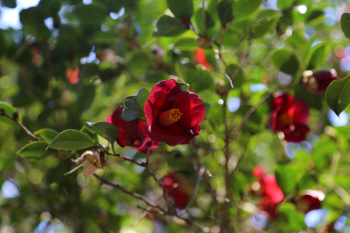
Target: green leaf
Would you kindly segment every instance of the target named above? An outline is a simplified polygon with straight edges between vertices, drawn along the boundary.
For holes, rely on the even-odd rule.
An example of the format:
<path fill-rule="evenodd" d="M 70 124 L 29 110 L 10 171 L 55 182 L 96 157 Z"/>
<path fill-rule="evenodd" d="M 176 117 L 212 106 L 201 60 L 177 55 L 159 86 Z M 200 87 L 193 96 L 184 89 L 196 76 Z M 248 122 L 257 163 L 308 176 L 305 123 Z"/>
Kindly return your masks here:
<path fill-rule="evenodd" d="M 277 1 L 277 7 L 281 10 L 283 11 L 284 10 L 292 7 L 294 2 L 294 0 L 284 0 L 282 1 Z"/>
<path fill-rule="evenodd" d="M 198 47 L 198 46 L 195 39 L 193 38 L 182 38 L 178 40 L 175 43 L 175 47 L 181 50 L 191 50 L 191 51 Z"/>
<path fill-rule="evenodd" d="M 291 75 L 295 75 L 298 73 L 300 65 L 298 60 L 296 56 L 292 51 L 285 50 L 281 49 L 283 50 L 278 50 L 272 54 L 270 58 L 273 65 L 282 72 Z"/>
<path fill-rule="evenodd" d="M 261 0 L 239 0 L 237 6 L 238 12 L 235 21 L 239 21 L 240 20 L 245 19 L 255 12 L 256 11 L 258 10 L 261 4 Z"/>
<path fill-rule="evenodd" d="M 203 9 L 201 8 L 200 8 L 196 11 L 195 15 L 195 19 L 197 27 L 197 28 L 199 31 L 204 33 L 206 30 L 214 26 L 215 24 L 215 23 L 212 18 L 208 11 L 205 11 L 204 9 L 204 15 L 203 13 Z M 202 21 L 203 19 L 203 23 Z"/>
<path fill-rule="evenodd" d="M 91 137 L 85 133 L 79 131 L 77 130 L 69 129 L 62 132 L 57 136 L 54 139 L 49 145 L 48 148 L 64 150 L 78 150 L 87 148 L 95 145 L 95 143 Z"/>
<path fill-rule="evenodd" d="M 126 121 L 131 121 L 136 119 L 144 115 L 144 113 L 142 109 L 140 107 L 137 101 L 131 98 L 129 98 L 124 101 L 124 108 L 121 114 L 121 117 Z"/>
<path fill-rule="evenodd" d="M 48 143 L 47 143 L 43 141 L 34 141 L 36 142 L 32 142 L 26 145 L 16 153 L 27 159 L 40 159 L 51 155 L 55 155 L 57 152 L 56 150 L 48 149 L 47 150 Z"/>
<path fill-rule="evenodd" d="M 347 107 L 350 102 L 350 75 L 341 80 L 336 80 L 331 83 L 328 87 L 325 94 L 326 98 L 326 101 L 329 107 L 339 116 L 340 113 Z"/>
<path fill-rule="evenodd" d="M 111 143 L 113 145 L 119 134 L 119 128 L 116 126 L 110 123 L 106 122 L 95 122 L 97 123 L 91 122 L 86 122 L 87 125 L 90 130 L 95 133 L 101 136 Z"/>
<path fill-rule="evenodd" d="M 13 115 L 16 111 L 16 109 L 12 106 L 11 105 L 4 102 L 0 101 L 0 109 L 4 109 L 7 114 L 12 117 Z M 13 127 L 18 127 L 18 125 L 16 123 L 4 116 L 0 116 L 0 121 L 5 123 Z M 17 120 L 20 122 L 21 120 L 19 116 Z"/>
<path fill-rule="evenodd" d="M 259 12 L 257 16 L 256 17 L 256 21 L 262 20 L 261 21 L 255 24 L 252 28 L 252 37 L 255 39 L 259 38 L 265 35 L 272 30 L 277 23 L 280 17 L 280 13 L 276 11 L 272 10 L 266 10 Z"/>
<path fill-rule="evenodd" d="M 341 28 L 346 38 L 350 39 L 350 13 L 343 13 L 341 17 L 341 22 L 340 20 L 341 26 Z"/>
<path fill-rule="evenodd" d="M 179 35 L 186 31 L 187 30 L 186 26 L 182 24 L 181 20 L 177 19 L 178 18 L 173 18 L 167 15 L 162 15 L 158 20 L 156 26 L 156 30 L 152 36 L 159 37 L 161 36 L 168 37 Z"/>
<path fill-rule="evenodd" d="M 41 129 L 35 132 L 34 134 L 39 136 L 47 143 L 51 143 L 54 138 L 60 133 L 56 131 L 56 130 L 48 128 L 45 128 Z"/>
<path fill-rule="evenodd" d="M 193 13 L 193 4 L 192 0 L 167 0 L 167 3 L 169 8 L 174 15 L 175 17 L 180 18 L 184 16 L 188 16 L 191 17 Z"/>
<path fill-rule="evenodd" d="M 150 94 L 150 91 L 146 88 L 142 87 L 144 88 L 139 89 L 138 93 L 137 94 L 137 98 L 139 105 L 142 111 L 144 108 L 144 106 L 147 101 L 148 98 Z"/>
<path fill-rule="evenodd" d="M 228 23 L 233 20 L 233 14 L 232 3 L 229 1 L 221 1 L 218 5 L 218 14 L 223 28 L 224 27 L 225 27 L 227 23 Z"/>
<path fill-rule="evenodd" d="M 325 62 L 328 57 L 330 53 L 330 48 L 328 44 L 324 43 L 320 43 L 316 45 L 309 51 L 307 58 L 308 64 L 307 69 L 309 70 L 313 69 L 318 66 Z"/>
<path fill-rule="evenodd" d="M 288 226 L 289 226 L 291 230 L 298 231 L 306 230 L 308 228 L 307 227 L 304 220 L 304 213 L 300 212 L 295 209 L 295 205 L 291 203 L 287 202 L 279 205 L 279 212 L 287 217 Z"/>
<path fill-rule="evenodd" d="M 81 3 L 76 4 L 74 11 L 75 15 L 79 18 L 81 23 L 92 24 L 99 24 L 103 22 L 107 16 L 108 14 L 107 8 L 102 4 L 95 1 L 88 5 Z"/>
<path fill-rule="evenodd" d="M 17 5 L 16 0 L 1 0 L 2 5 L 9 8 L 16 8 Z"/>
<path fill-rule="evenodd" d="M 294 189 L 296 185 L 298 182 L 298 177 L 295 172 L 294 169 L 292 169 L 290 165 L 280 165 L 276 168 L 275 172 L 276 180 L 279 186 L 282 190 L 285 195 L 287 195 L 294 191 Z"/>

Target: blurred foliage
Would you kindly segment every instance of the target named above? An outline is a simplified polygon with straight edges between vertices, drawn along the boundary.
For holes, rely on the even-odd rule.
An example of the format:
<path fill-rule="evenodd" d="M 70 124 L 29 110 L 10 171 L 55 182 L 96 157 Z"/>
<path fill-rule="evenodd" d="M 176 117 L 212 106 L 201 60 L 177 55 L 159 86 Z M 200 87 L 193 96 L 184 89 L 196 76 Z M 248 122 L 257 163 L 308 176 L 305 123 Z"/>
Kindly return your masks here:
<path fill-rule="evenodd" d="M 38 5 L 19 11 L 21 29 L 0 28 L 0 106 L 10 117 L 18 113 L 17 121 L 43 140 L 35 141 L 13 121 L 4 116 L 0 116 L 0 232 L 200 232 L 197 225 L 205 232 L 350 232 L 348 217 L 350 204 L 349 159 L 347 155 L 350 141 L 348 118 L 349 91 L 350 49 L 349 1 L 295 0 L 262 1 L 258 0 L 181 0 L 153 1 L 121 0 L 41 0 Z M 129 148 L 122 148 L 116 143 L 110 146 L 120 131 L 105 121 L 118 106 L 124 106 L 123 119 L 128 120 L 138 119 L 145 120 L 143 108 L 150 91 L 156 83 L 171 78 L 182 84 L 184 90 L 197 92 L 206 107 L 206 114 L 199 135 L 190 144 L 171 147 L 163 143 L 151 154 L 149 166 L 159 180 L 173 170 L 178 171 L 184 181 L 184 185 L 193 200 L 183 216 L 196 226 L 191 225 L 173 216 L 165 216 L 144 212 L 148 207 L 144 202 L 115 188 L 103 185 L 94 177 L 84 178 L 82 169 L 63 176 L 76 166 L 71 160 L 79 157 L 88 148 L 111 148 L 126 157 L 141 163 L 146 161 L 146 154 Z M 269 104 L 275 91 L 286 92 L 304 100 L 310 108 L 309 133 L 306 141 L 299 143 L 287 143 L 269 129 L 270 109 Z M 114 156 L 106 156 L 106 169 L 95 172 L 101 177 L 128 190 L 145 196 L 163 207 L 162 189 L 144 168 Z M 256 180 L 251 170 L 258 165 L 264 166 L 267 174 L 274 174 L 285 196 L 276 219 L 267 219 L 259 214 L 259 197 L 253 192 L 252 185 Z M 296 196 L 309 189 L 321 191 L 326 195 L 321 204 L 326 215 L 314 226 L 307 222 L 304 213 L 297 210 L 293 203 Z M 314 70 L 336 69 L 338 81 L 332 83 L 325 96 L 308 92 L 303 83 L 303 71 Z M 19 5 L 15 0 L 1 0 L 0 14 Z M 201 63 L 195 55 L 198 47 L 203 48 L 207 64 Z M 342 122 L 334 115 L 330 108 L 340 115 Z M 345 217 L 345 223 L 339 226 L 341 217 Z"/>

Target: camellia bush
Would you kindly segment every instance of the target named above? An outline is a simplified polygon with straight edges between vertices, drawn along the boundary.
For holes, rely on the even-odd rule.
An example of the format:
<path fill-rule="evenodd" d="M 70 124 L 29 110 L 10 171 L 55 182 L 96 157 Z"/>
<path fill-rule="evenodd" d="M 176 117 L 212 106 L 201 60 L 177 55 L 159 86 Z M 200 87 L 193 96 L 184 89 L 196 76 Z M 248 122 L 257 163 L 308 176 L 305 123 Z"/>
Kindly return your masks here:
<path fill-rule="evenodd" d="M 245 232 L 296 232 L 319 233 L 350 232 L 349 214 L 350 202 L 349 116 L 350 90 L 350 14 L 349 1 L 305 0 L 177 0 L 158 1 L 124 0 L 41 0 L 33 7 L 21 8 L 15 0 L 0 0 L 3 22 L 9 9 L 18 9 L 21 26 L 17 29 L 1 26 L 0 37 L 0 232 L 81 232 L 209 232 L 214 233 Z"/>

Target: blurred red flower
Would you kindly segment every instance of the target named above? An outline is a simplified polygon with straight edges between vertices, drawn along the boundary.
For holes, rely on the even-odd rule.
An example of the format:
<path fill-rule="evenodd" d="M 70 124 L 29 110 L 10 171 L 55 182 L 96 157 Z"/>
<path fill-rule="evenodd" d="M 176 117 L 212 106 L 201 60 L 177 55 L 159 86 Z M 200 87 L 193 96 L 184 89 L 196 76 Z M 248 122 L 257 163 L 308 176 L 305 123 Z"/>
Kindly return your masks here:
<path fill-rule="evenodd" d="M 160 82 L 152 89 L 149 97 L 144 107 L 145 116 L 147 120 L 146 130 L 147 134 L 152 140 L 160 142 L 164 141 L 167 145 L 174 146 L 180 144 L 188 144 L 193 138 L 197 136 L 200 130 L 200 126 L 205 114 L 205 109 L 202 100 L 197 94 L 190 92 L 182 91 L 181 87 L 177 84 L 175 80 L 171 79 L 169 80 Z"/>
<path fill-rule="evenodd" d="M 78 78 L 79 72 L 79 68 L 75 68 L 73 69 L 69 68 L 67 71 L 66 76 L 70 84 L 75 84 L 79 82 L 79 76 Z"/>
<path fill-rule="evenodd" d="M 195 59 L 198 64 L 200 64 L 203 69 L 206 70 L 210 71 L 211 69 L 211 65 L 207 60 L 206 56 L 205 51 L 203 48 L 199 47 L 198 47 L 195 52 Z"/>
<path fill-rule="evenodd" d="M 325 196 L 323 192 L 319 191 L 312 190 L 308 190 L 302 195 L 297 196 L 294 200 L 295 205 L 296 209 L 305 213 L 305 214 L 313 210 L 320 209 L 321 209 L 322 205 L 321 206 L 321 201 L 324 197 Z"/>
<path fill-rule="evenodd" d="M 122 147 L 128 146 L 136 150 L 146 153 L 149 146 L 150 148 L 150 153 L 159 146 L 160 142 L 154 142 L 147 136 L 146 132 L 145 127 L 147 123 L 143 121 L 139 120 L 134 120 L 127 122 L 121 117 L 121 112 L 123 111 L 123 107 L 119 107 L 105 121 L 111 123 L 119 128 L 120 132 L 117 139 L 118 144 Z"/>
<path fill-rule="evenodd" d="M 270 124 L 272 132 L 279 132 L 279 131 L 284 133 L 284 139 L 289 142 L 294 142 L 298 143 L 305 140 L 306 136 L 309 131 L 308 125 L 306 126 L 309 116 L 309 109 L 307 105 L 304 100 L 300 99 L 295 99 L 290 95 L 286 93 L 278 93 L 274 98 L 270 105 L 273 111 L 270 120 Z"/>
<path fill-rule="evenodd" d="M 303 82 L 305 86 L 310 92 L 315 93 L 321 94 L 325 93 L 327 88 L 332 81 L 336 80 L 337 74 L 335 70 L 334 69 L 331 69 L 327 70 L 323 70 L 315 72 L 313 72 L 309 70 L 303 72 Z"/>
<path fill-rule="evenodd" d="M 176 174 L 176 172 L 172 171 L 162 178 L 161 181 L 164 186 L 166 191 L 166 195 L 173 200 L 174 206 L 180 209 L 185 209 L 188 204 L 190 200 L 190 197 L 186 191 L 185 191 L 183 186 L 178 178 Z"/>
<path fill-rule="evenodd" d="M 277 183 L 274 175 L 266 175 L 263 167 L 259 166 L 256 166 L 253 170 L 253 175 L 257 177 L 258 178 L 259 188 L 260 189 L 258 193 L 260 194 L 261 198 L 261 200 L 259 206 L 261 209 L 269 214 L 270 218 L 275 218 L 278 216 L 277 207 L 280 202 L 284 199 L 284 195 L 281 189 L 278 185 Z"/>

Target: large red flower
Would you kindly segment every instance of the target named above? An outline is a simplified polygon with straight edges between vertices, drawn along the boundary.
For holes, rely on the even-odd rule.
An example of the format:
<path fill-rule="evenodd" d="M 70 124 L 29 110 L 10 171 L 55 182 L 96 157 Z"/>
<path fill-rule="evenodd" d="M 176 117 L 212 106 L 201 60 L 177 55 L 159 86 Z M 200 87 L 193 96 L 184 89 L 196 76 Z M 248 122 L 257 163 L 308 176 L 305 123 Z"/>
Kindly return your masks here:
<path fill-rule="evenodd" d="M 128 146 L 136 150 L 146 153 L 149 146 L 151 152 L 159 146 L 160 142 L 155 142 L 150 139 L 147 135 L 145 130 L 146 122 L 139 120 L 135 120 L 127 122 L 121 117 L 121 112 L 123 111 L 123 107 L 119 107 L 105 121 L 111 123 L 119 128 L 120 132 L 117 139 L 118 144 L 122 147 Z"/>
<path fill-rule="evenodd" d="M 173 172 L 168 173 L 165 177 L 163 177 L 161 181 L 164 186 L 166 191 L 166 195 L 173 200 L 174 206 L 180 209 L 185 209 L 188 204 L 190 200 L 190 197 L 188 193 L 184 190 L 183 186 L 177 176 L 176 172 L 171 171 Z"/>
<path fill-rule="evenodd" d="M 182 91 L 181 87 L 177 84 L 175 80 L 172 79 L 160 82 L 153 88 L 147 101 L 144 107 L 145 116 L 148 123 L 145 128 L 148 136 L 155 141 L 161 142 L 163 141 L 169 145 L 174 146 L 180 144 L 188 144 L 193 138 L 197 136 L 200 130 L 200 126 L 205 114 L 205 109 L 201 99 L 196 93 Z"/>
<path fill-rule="evenodd" d="M 284 195 L 281 189 L 278 185 L 276 181 L 276 179 L 274 175 L 266 175 L 263 167 L 259 166 L 256 166 L 253 170 L 253 175 L 257 177 L 259 180 L 259 192 L 261 196 L 260 207 L 263 211 L 267 212 L 271 218 L 275 218 L 278 216 L 277 207 L 280 202 L 284 199 Z"/>
<path fill-rule="evenodd" d="M 309 131 L 308 125 L 306 126 L 309 116 L 309 109 L 307 105 L 304 100 L 300 99 L 295 99 L 290 95 L 286 93 L 281 93 L 276 95 L 270 105 L 273 111 L 270 121 L 272 131 L 276 132 L 280 131 L 284 133 L 284 139 L 289 142 L 294 142 L 298 143 L 305 140 L 306 136 Z"/>

